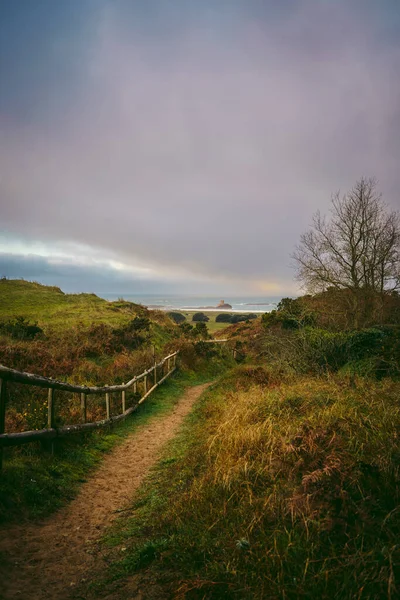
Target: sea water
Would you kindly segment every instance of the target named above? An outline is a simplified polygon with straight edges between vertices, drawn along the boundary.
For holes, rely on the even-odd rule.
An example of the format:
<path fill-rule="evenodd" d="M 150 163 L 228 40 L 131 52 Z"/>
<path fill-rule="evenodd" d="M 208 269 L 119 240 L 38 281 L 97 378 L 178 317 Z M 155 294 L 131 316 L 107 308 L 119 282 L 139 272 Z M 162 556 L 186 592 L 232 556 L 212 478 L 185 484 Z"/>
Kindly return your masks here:
<path fill-rule="evenodd" d="M 157 294 L 146 295 L 108 293 L 99 295 L 104 298 L 113 301 L 119 298 L 146 306 L 146 307 L 169 311 L 174 310 L 214 310 L 220 312 L 227 309 L 218 308 L 218 304 L 223 300 L 232 306 L 232 311 L 247 313 L 263 313 L 273 311 L 281 299 L 281 296 L 262 296 L 258 297 L 248 296 L 241 296 L 235 297 L 231 296 L 222 298 L 217 296 L 163 295 L 155 295 Z"/>

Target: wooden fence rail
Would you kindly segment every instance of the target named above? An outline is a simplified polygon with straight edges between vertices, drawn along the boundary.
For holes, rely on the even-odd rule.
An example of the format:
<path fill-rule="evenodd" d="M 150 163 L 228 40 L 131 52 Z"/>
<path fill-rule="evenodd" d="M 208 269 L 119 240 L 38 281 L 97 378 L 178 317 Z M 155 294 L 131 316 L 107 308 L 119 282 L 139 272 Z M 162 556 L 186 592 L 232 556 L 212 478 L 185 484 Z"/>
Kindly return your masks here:
<path fill-rule="evenodd" d="M 3 447 L 12 446 L 38 441 L 52 441 L 56 438 L 74 433 L 86 431 L 106 426 L 124 419 L 129 415 L 162 383 L 176 370 L 176 361 L 179 350 L 169 355 L 153 366 L 124 384 L 104 386 L 100 387 L 75 385 L 53 379 L 19 371 L 0 365 L 0 469 L 2 465 Z M 5 433 L 5 424 L 7 397 L 7 382 L 24 384 L 48 389 L 47 412 L 47 429 L 12 433 Z M 78 393 L 80 394 L 81 417 L 82 423 L 75 425 L 68 425 L 60 427 L 55 427 L 56 412 L 55 407 L 55 390 Z M 93 394 L 105 394 L 106 412 L 106 419 L 94 422 L 87 423 L 87 396 Z M 126 391 L 132 387 L 134 392 L 137 393 L 137 383 L 142 379 L 144 383 L 144 394 L 134 406 L 126 409 Z M 121 391 L 121 414 L 112 417 L 110 411 L 110 394 Z M 162 377 L 157 381 L 157 368 L 162 368 Z M 151 374 L 153 374 L 152 386 L 148 389 Z M 167 364 L 167 372 L 164 376 L 164 364 Z"/>

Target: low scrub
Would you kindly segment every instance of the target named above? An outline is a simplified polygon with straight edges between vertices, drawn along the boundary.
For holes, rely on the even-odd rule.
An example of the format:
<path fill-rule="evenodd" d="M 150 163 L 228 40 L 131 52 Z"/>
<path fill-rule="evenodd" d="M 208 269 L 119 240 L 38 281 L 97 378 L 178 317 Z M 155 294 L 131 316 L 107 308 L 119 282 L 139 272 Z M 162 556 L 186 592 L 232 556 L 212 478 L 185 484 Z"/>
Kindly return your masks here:
<path fill-rule="evenodd" d="M 226 378 L 204 398 L 187 428 L 170 449 L 133 507 L 134 516 L 121 521 L 113 530 L 108 543 L 124 546 L 124 558 L 112 567 L 113 578 L 146 570 L 146 581 L 155 580 L 164 587 L 166 597 L 183 598 L 308 599 L 355 598 L 369 599 L 398 597 L 400 589 L 400 520 L 399 431 L 400 425 L 399 384 L 387 381 L 375 384 L 359 382 L 356 390 L 339 379 L 303 379 L 294 383 L 269 382 L 268 370 L 240 367 L 234 377 Z M 259 380 L 259 385 L 248 385 L 252 375 Z"/>
<path fill-rule="evenodd" d="M 207 322 L 210 320 L 208 316 L 205 314 L 201 312 L 198 312 L 193 314 L 192 319 L 193 322 Z"/>
<path fill-rule="evenodd" d="M 234 324 L 248 321 L 253 320 L 257 318 L 257 314 L 253 313 L 239 314 L 222 313 L 217 315 L 215 321 L 218 322 L 222 322 Z"/>
<path fill-rule="evenodd" d="M 186 320 L 186 316 L 179 312 L 177 312 L 172 311 L 167 313 L 167 316 L 171 318 L 176 324 L 180 324 L 185 322 Z"/>
<path fill-rule="evenodd" d="M 398 327 L 381 326 L 375 328 L 346 332 L 336 332 L 310 327 L 305 327 L 295 331 L 288 331 L 269 329 L 264 336 L 263 356 L 268 362 L 287 367 L 295 372 L 320 374 L 326 372 L 336 372 L 343 368 L 350 373 L 353 365 L 359 371 L 357 365 L 368 364 L 368 375 L 379 378 L 399 375 L 400 342 L 400 331 Z"/>
<path fill-rule="evenodd" d="M 16 316 L 16 317 L 0 322 L 0 333 L 15 339 L 33 339 L 38 335 L 43 333 L 43 330 L 38 326 L 37 322 L 31 323 L 28 319 L 23 316 Z"/>

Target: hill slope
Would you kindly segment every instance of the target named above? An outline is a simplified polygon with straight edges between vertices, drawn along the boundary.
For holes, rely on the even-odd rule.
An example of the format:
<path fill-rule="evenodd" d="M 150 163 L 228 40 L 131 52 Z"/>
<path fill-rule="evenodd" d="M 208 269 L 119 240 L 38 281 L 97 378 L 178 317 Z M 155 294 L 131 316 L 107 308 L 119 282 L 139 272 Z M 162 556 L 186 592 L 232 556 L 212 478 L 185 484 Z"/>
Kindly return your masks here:
<path fill-rule="evenodd" d="M 127 321 L 133 316 L 142 314 L 146 309 L 139 305 L 123 301 L 109 302 L 93 294 L 65 294 L 60 288 L 53 286 L 47 286 L 34 282 L 30 282 L 23 280 L 14 280 L 0 279 L 0 321 L 20 315 L 38 322 L 39 326 L 45 329 L 60 330 L 75 325 L 78 320 L 86 324 L 98 323 L 119 324 Z"/>

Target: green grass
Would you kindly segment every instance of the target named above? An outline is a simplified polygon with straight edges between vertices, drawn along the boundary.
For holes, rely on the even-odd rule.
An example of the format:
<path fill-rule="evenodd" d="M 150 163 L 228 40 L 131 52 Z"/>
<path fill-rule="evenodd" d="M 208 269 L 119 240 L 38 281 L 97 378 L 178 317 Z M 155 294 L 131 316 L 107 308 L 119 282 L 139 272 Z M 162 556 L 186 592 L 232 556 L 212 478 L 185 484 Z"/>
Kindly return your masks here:
<path fill-rule="evenodd" d="M 179 437 L 175 439 L 133 503 L 131 515 L 122 517 L 112 528 L 104 542 L 112 560 L 107 582 L 97 582 L 97 586 L 112 591 L 114 582 L 133 574 L 163 587 L 165 597 L 206 599 L 219 598 L 262 599 L 266 598 L 349 599 L 396 598 L 400 589 L 400 509 L 400 440 L 398 433 L 400 426 L 399 383 L 389 381 L 377 382 L 359 379 L 356 390 L 339 378 L 299 378 L 279 384 L 272 374 L 260 368 L 241 367 L 227 375 L 204 395 Z"/>
<path fill-rule="evenodd" d="M 197 311 L 177 311 L 184 315 L 188 323 L 195 325 L 195 322 L 192 321 L 192 318 L 195 312 L 201 312 L 208 316 L 210 320 L 206 324 L 209 332 L 212 336 L 216 332 L 224 329 L 230 326 L 230 323 L 218 322 L 215 321 L 216 317 L 224 311 L 219 312 L 203 310 Z M 229 311 L 229 314 L 241 314 Z"/>
<path fill-rule="evenodd" d="M 106 323 L 116 326 L 126 323 L 142 310 L 141 306 L 128 302 L 109 302 L 93 294 L 66 294 L 56 287 L 42 285 L 38 283 L 21 280 L 14 280 L 0 279 L 0 319 L 5 319 L 20 315 L 27 317 L 33 321 L 37 321 L 39 326 L 56 332 L 73 326 L 80 322 L 86 325 L 94 323 Z"/>
<path fill-rule="evenodd" d="M 210 320 L 206 323 L 208 331 L 211 335 L 215 332 L 226 328 L 231 323 L 220 323 L 215 321 L 216 317 L 219 313 L 211 311 L 196 311 L 199 312 L 203 312 Z M 188 323 L 195 325 L 195 322 L 192 321 L 192 318 L 195 313 L 194 311 L 179 311 L 185 316 Z"/>
<path fill-rule="evenodd" d="M 174 376 L 157 389 L 127 420 L 111 429 L 75 436 L 57 441 L 54 456 L 42 450 L 39 444 L 32 444 L 19 448 L 5 448 L 4 468 L 0 474 L 0 522 L 8 522 L 18 519 L 33 519 L 49 515 L 76 495 L 80 485 L 99 463 L 104 454 L 123 441 L 126 436 L 132 434 L 139 427 L 145 426 L 149 420 L 167 413 L 177 402 L 188 386 L 208 381 L 214 377 L 211 370 L 199 375 L 184 373 Z"/>
<path fill-rule="evenodd" d="M 85 326 L 95 323 L 105 323 L 117 327 L 125 324 L 135 316 L 144 310 L 142 306 L 126 301 L 109 302 L 93 294 L 65 294 L 59 288 L 51 286 L 45 286 L 35 282 L 30 282 L 23 280 L 14 280 L 0 279 L 0 320 L 7 319 L 20 315 L 34 321 L 47 332 L 58 333 L 74 326 L 79 322 Z M 209 318 L 208 327 L 210 334 L 228 327 L 230 323 L 216 323 L 215 318 L 219 313 L 211 311 L 203 311 Z M 193 311 L 179 311 L 185 316 L 188 322 L 192 323 Z M 165 318 L 162 313 L 156 316 L 165 325 Z M 155 311 L 149 311 L 152 316 L 156 315 Z M 155 338 L 158 332 L 154 331 Z"/>

